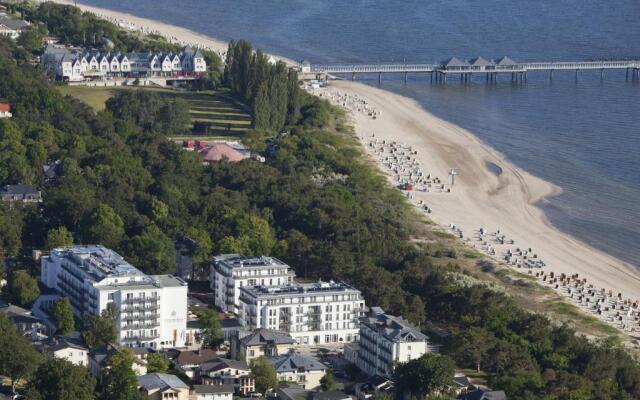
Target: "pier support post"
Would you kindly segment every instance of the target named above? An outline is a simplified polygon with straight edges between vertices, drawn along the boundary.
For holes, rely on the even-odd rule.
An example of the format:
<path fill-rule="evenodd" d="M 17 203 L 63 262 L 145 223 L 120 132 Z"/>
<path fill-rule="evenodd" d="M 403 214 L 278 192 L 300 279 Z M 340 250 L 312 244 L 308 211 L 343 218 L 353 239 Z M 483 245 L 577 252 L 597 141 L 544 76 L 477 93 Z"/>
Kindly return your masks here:
<path fill-rule="evenodd" d="M 577 82 L 578 79 L 578 75 L 579 71 L 577 68 L 575 71 L 575 78 Z"/>
<path fill-rule="evenodd" d="M 550 74 L 549 76 L 551 82 L 553 79 L 553 69 L 550 70 Z"/>
<path fill-rule="evenodd" d="M 601 69 L 600 79 L 603 80 L 604 76 L 604 69 Z"/>
<path fill-rule="evenodd" d="M 434 71 L 431 71 L 430 74 L 430 82 L 433 83 L 433 81 Z"/>
<path fill-rule="evenodd" d="M 352 73 L 352 81 L 355 81 L 356 74 L 354 73 L 356 72 Z"/>
<path fill-rule="evenodd" d="M 407 73 L 405 70 L 404 75 L 404 83 L 406 86 L 407 82 Z"/>
<path fill-rule="evenodd" d="M 626 80 L 628 80 L 629 76 L 629 68 L 627 68 L 626 71 Z"/>
<path fill-rule="evenodd" d="M 378 85 L 381 85 L 381 77 L 382 73 L 379 72 L 378 75 Z"/>

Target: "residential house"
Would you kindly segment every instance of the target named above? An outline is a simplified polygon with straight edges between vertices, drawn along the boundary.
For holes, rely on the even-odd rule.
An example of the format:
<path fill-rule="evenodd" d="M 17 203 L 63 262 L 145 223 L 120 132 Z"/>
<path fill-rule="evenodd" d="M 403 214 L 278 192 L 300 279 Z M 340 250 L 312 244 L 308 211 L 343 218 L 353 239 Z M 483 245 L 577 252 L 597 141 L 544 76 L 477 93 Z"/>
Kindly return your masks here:
<path fill-rule="evenodd" d="M 55 336 L 35 343 L 37 350 L 42 353 L 48 353 L 52 355 L 56 358 L 64 359 L 76 365 L 88 367 L 89 365 L 89 349 L 82 344 L 79 340 L 60 336 Z"/>
<path fill-rule="evenodd" d="M 233 385 L 225 384 L 227 385 L 194 385 L 193 390 L 194 396 L 191 397 L 195 400 L 233 400 L 234 389 Z"/>
<path fill-rule="evenodd" d="M 196 374 L 202 364 L 219 358 L 218 354 L 214 350 L 208 349 L 199 349 L 201 350 L 189 351 L 181 351 L 174 360 L 177 369 L 185 373 L 190 379 L 194 379 L 197 374 Z"/>
<path fill-rule="evenodd" d="M 365 303 L 360 291 L 345 283 L 332 282 L 300 283 L 271 287 L 258 286 L 240 288 L 240 304 L 239 321 L 249 329 L 264 328 L 287 332 L 300 344 L 317 344 L 344 343 L 358 341 L 359 333 L 359 319 L 363 314 Z"/>
<path fill-rule="evenodd" d="M 89 245 L 52 249 L 49 255 L 41 258 L 41 281 L 43 285 L 69 298 L 75 316 L 80 319 L 84 314 L 99 315 L 110 305 L 114 306 L 117 312 L 118 344 L 130 347 L 148 347 L 156 349 L 184 346 L 187 320 L 187 282 L 172 275 L 146 275 L 126 261 L 114 251 L 99 245 Z"/>
<path fill-rule="evenodd" d="M 140 391 L 150 400 L 165 400 L 169 399 L 174 400 L 189 400 L 189 386 L 177 377 L 178 376 L 162 373 L 150 373 L 138 377 L 138 386 Z"/>
<path fill-rule="evenodd" d="M 240 288 L 251 287 L 258 285 L 266 287 L 285 285 L 293 282 L 295 274 L 288 265 L 274 257 L 250 257 L 238 254 L 225 254 L 214 257 L 213 262 L 210 267 L 210 278 L 211 288 L 214 293 L 214 305 L 225 312 L 238 313 Z"/>
<path fill-rule="evenodd" d="M 458 400 L 507 400 L 507 397 L 504 391 L 494 391 L 486 389 L 480 389 L 475 391 L 463 394 L 457 397 Z"/>
<path fill-rule="evenodd" d="M 250 368 L 245 362 L 222 358 L 219 358 L 202 364 L 199 370 L 196 378 L 196 382 L 209 385 L 218 385 L 229 384 L 234 386 L 234 390 L 236 394 L 246 395 L 255 391 L 255 381 Z"/>
<path fill-rule="evenodd" d="M 238 359 L 241 355 L 244 361 L 248 364 L 254 359 L 260 357 L 273 357 L 289 353 L 295 346 L 296 341 L 288 333 L 265 329 L 257 329 L 242 338 L 238 335 L 231 336 L 230 347 L 230 354 L 231 358 Z"/>
<path fill-rule="evenodd" d="M 15 305 L 12 305 L 0 299 L 0 313 L 5 314 L 8 318 L 17 328 L 20 333 L 25 336 L 29 336 L 32 340 L 36 340 L 46 338 L 46 327 L 41 319 L 33 315 L 30 311 Z"/>
<path fill-rule="evenodd" d="M 0 102 L 0 118 L 11 118 L 12 116 L 10 104 L 2 102 Z"/>
<path fill-rule="evenodd" d="M 0 15 L 0 37 L 7 37 L 14 40 L 16 39 L 25 31 L 32 25 L 26 21 L 22 20 L 17 20 L 9 18 L 5 15 Z"/>
<path fill-rule="evenodd" d="M 279 381 L 284 382 L 295 382 L 304 389 L 311 390 L 319 388 L 321 379 L 325 376 L 326 370 L 326 366 L 317 360 L 309 357 L 302 356 L 301 354 L 292 351 L 284 355 L 266 358 L 273 366 L 276 372 Z"/>
<path fill-rule="evenodd" d="M 311 400 L 352 400 L 351 396 L 340 390 L 331 390 L 322 392 L 320 391 L 314 393 Z"/>
<path fill-rule="evenodd" d="M 99 381 L 101 378 L 103 369 L 108 367 L 108 362 L 109 356 L 122 350 L 124 347 L 113 344 L 107 344 L 97 348 L 89 353 L 88 358 L 89 369 L 92 375 Z M 144 351 L 136 353 L 137 350 L 143 350 L 141 349 L 129 349 L 130 351 L 134 351 L 136 358 L 132 368 L 136 375 L 139 376 L 143 375 L 147 373 L 146 354 Z"/>
<path fill-rule="evenodd" d="M 33 203 L 37 203 L 42 201 L 41 192 L 34 187 L 30 185 L 22 184 L 15 184 L 13 185 L 5 185 L 0 191 L 0 197 L 3 201 L 12 202 Z"/>
<path fill-rule="evenodd" d="M 360 384 L 356 384 L 355 389 L 355 393 L 357 400 L 366 400 L 378 395 L 388 394 L 392 395 L 395 386 L 394 382 L 386 378 L 377 375 L 372 377 L 364 383 Z"/>
<path fill-rule="evenodd" d="M 378 375 L 388 378 L 392 377 L 395 365 L 416 359 L 428 352 L 428 337 L 418 329 L 402 318 L 386 314 L 380 307 L 372 307 L 369 315 L 360 321 L 360 335 L 357 366 L 371 376 Z"/>
<path fill-rule="evenodd" d="M 280 384 L 276 392 L 277 400 L 310 400 L 313 392 L 309 390 L 304 389 L 300 386 L 294 383 L 288 382 L 280 383 Z"/>

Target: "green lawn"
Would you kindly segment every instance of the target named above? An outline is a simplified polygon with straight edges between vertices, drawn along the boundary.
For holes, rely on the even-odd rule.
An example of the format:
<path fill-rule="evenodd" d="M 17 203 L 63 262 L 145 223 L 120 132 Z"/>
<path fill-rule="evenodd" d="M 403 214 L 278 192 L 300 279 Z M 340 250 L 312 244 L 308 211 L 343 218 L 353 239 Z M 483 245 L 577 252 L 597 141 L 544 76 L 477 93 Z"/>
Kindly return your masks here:
<path fill-rule="evenodd" d="M 212 91 L 200 92 L 187 92 L 170 89 L 140 87 L 140 89 L 154 91 L 165 97 L 173 99 L 180 98 L 186 101 L 189 105 L 192 123 L 205 122 L 211 125 L 206 135 L 198 135 L 177 137 L 171 139 L 180 140 L 194 138 L 202 139 L 215 138 L 230 140 L 238 140 L 246 130 L 251 127 L 251 117 L 242 106 L 228 97 L 220 93 Z M 86 103 L 97 111 L 104 109 L 106 101 L 120 90 L 132 90 L 132 87 L 96 87 L 74 86 L 58 86 L 61 93 L 75 97 Z"/>

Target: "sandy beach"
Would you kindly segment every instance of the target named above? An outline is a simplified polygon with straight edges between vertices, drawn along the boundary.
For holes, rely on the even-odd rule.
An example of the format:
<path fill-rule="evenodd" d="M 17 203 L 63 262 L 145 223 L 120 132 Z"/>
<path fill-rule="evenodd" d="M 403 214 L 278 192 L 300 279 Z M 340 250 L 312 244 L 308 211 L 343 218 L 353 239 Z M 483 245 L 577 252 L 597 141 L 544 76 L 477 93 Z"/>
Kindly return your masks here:
<path fill-rule="evenodd" d="M 438 177 L 446 189 L 414 190 L 410 193 L 411 201 L 423 211 L 427 205 L 430 212 L 428 217 L 452 233 L 461 235 L 468 245 L 501 261 L 505 261 L 505 252 L 511 252 L 512 258 L 523 257 L 523 253 L 514 256 L 515 249 L 527 251 L 527 258 L 545 262 L 543 267 L 521 268 L 521 272 L 565 274 L 569 276 L 576 274 L 598 290 L 612 291 L 615 298 L 621 292 L 621 298 L 640 299 L 640 273 L 630 265 L 591 247 L 580 241 L 555 229 L 536 205 L 547 197 L 560 193 L 560 188 L 529 174 L 513 165 L 502 155 L 482 143 L 471 133 L 431 114 L 413 100 L 367 85 L 346 81 L 332 81 L 329 87 L 312 91 L 349 109 L 357 134 L 368 153 L 385 173 L 384 158 L 375 148 L 393 142 L 411 147 L 413 162 L 427 175 Z M 79 4 L 82 9 L 124 25 L 131 24 L 144 32 L 157 32 L 174 41 L 206 47 L 223 54 L 227 47 L 225 43 L 183 28 L 122 13 Z M 486 162 L 490 162 L 503 169 L 499 176 L 488 169 Z M 371 109 L 377 110 L 375 119 L 360 106 L 365 103 Z M 452 187 L 449 171 L 454 168 L 459 172 Z M 359 99 L 348 106 L 343 98 Z M 495 241 L 502 236 L 507 240 L 504 244 Z M 55 0 L 59 3 L 72 4 L 69 0 Z"/>
<path fill-rule="evenodd" d="M 357 133 L 368 153 L 375 159 L 380 158 L 370 147 L 371 140 L 402 143 L 417 151 L 416 160 L 426 174 L 438 177 L 451 192 L 434 190 L 426 192 L 415 190 L 411 192 L 412 202 L 417 203 L 421 200 L 433 211 L 427 216 L 440 225 L 449 228 L 452 223 L 465 233 L 463 240 L 467 240 L 470 246 L 483 250 L 477 232 L 481 227 L 489 232 L 498 230 L 515 242 L 510 247 L 531 249 L 547 264 L 539 271 L 552 271 L 569 275 L 578 274 L 596 287 L 623 293 L 623 297 L 640 298 L 640 275 L 632 266 L 599 251 L 555 229 L 536 205 L 546 197 L 560 193 L 561 189 L 516 167 L 493 149 L 483 144 L 469 132 L 429 113 L 413 100 L 368 85 L 346 81 L 332 81 L 323 97 L 330 97 L 331 90 L 365 99 L 370 109 L 375 109 L 378 114 L 374 119 L 365 112 L 351 111 Z M 502 173 L 498 176 L 487 168 L 488 161 L 502 168 Z M 459 172 L 452 187 L 449 171 L 455 168 Z"/>

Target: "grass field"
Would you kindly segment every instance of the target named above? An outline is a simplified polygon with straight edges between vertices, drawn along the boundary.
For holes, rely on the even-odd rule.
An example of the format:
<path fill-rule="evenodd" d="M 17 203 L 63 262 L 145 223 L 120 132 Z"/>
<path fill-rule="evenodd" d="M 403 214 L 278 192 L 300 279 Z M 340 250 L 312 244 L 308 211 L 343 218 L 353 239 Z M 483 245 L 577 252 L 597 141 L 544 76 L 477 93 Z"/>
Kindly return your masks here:
<path fill-rule="evenodd" d="M 209 124 L 208 132 L 201 134 L 171 138 L 177 140 L 182 140 L 191 138 L 211 140 L 238 140 L 251 125 L 251 116 L 237 102 L 221 93 L 211 91 L 201 92 L 187 92 L 169 89 L 141 87 L 141 89 L 156 92 L 162 96 L 171 99 L 181 98 L 189 104 L 190 114 L 192 123 L 201 122 Z M 74 86 L 58 86 L 61 93 L 75 97 L 83 101 L 97 111 L 104 109 L 106 101 L 119 91 L 134 89 L 129 87 L 96 87 Z"/>

